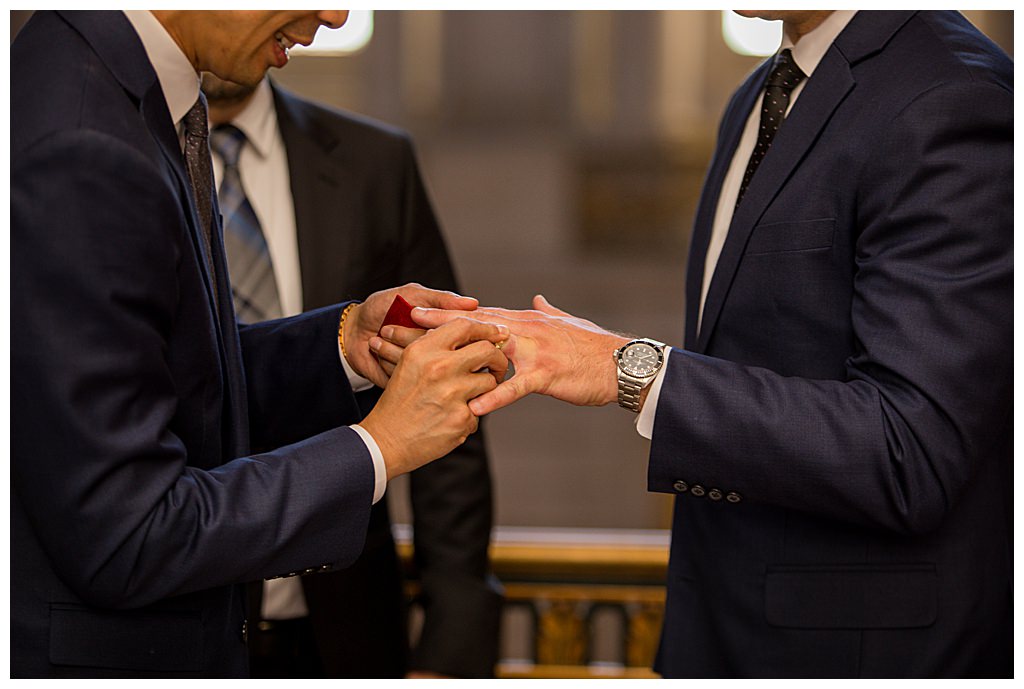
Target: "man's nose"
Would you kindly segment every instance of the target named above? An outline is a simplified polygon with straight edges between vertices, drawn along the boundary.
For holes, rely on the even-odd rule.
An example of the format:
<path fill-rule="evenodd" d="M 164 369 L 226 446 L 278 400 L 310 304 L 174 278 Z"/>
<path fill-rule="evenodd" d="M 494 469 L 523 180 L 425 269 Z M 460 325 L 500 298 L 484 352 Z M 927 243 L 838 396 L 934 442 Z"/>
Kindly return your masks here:
<path fill-rule="evenodd" d="M 321 24 L 326 26 L 331 29 L 340 28 L 347 20 L 349 14 L 348 10 L 344 10 L 340 11 L 320 11 L 317 16 Z"/>

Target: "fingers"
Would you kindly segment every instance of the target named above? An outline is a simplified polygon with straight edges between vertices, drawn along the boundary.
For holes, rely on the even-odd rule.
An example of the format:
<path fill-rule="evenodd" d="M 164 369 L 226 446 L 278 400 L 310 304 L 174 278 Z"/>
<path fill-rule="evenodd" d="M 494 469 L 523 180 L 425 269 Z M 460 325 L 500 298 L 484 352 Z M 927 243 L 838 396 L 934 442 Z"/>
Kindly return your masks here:
<path fill-rule="evenodd" d="M 463 296 L 449 291 L 442 291 L 429 289 L 413 283 L 400 291 L 409 293 L 404 295 L 410 302 L 416 306 L 462 311 L 473 311 L 480 303 L 475 298 Z"/>
<path fill-rule="evenodd" d="M 387 325 L 382 328 L 379 336 L 372 337 L 369 341 L 370 348 L 377 356 L 381 363 L 388 362 L 392 365 L 392 369 L 397 365 L 403 351 L 418 338 L 426 334 L 426 330 L 405 327 L 394 325 Z M 385 368 L 385 372 L 391 373 Z"/>
<path fill-rule="evenodd" d="M 421 329 L 410 328 L 394 325 L 383 326 L 380 334 L 382 338 L 398 346 L 403 348 L 408 346 L 417 339 L 425 334 L 428 331 Z"/>
<path fill-rule="evenodd" d="M 438 309 L 423 308 L 417 307 L 412 310 L 411 315 L 413 321 L 425 328 L 431 329 L 438 328 L 458 318 L 464 317 L 464 314 L 457 312 Z M 482 321 L 482 314 L 474 313 L 474 317 Z"/>
<path fill-rule="evenodd" d="M 469 317 L 478 321 L 506 325 L 511 327 L 522 325 L 524 321 L 536 320 L 546 316 L 538 311 L 520 311 L 491 307 L 475 309 Z M 414 308 L 411 313 L 412 320 L 422 326 L 429 329 L 436 328 L 459 318 L 467 317 L 467 313 L 426 308 Z"/>
<path fill-rule="evenodd" d="M 498 382 L 504 378 L 504 373 L 508 367 L 508 358 L 494 344 L 488 341 L 479 341 L 459 349 L 459 353 L 463 357 L 462 370 L 475 372 L 486 368 L 492 373 L 501 371 L 502 377 Z"/>
<path fill-rule="evenodd" d="M 469 402 L 470 411 L 475 415 L 480 417 L 507 406 L 528 395 L 532 390 L 530 381 L 526 376 L 517 374 L 490 391 L 484 393 Z"/>
<path fill-rule="evenodd" d="M 466 382 L 466 388 L 463 390 L 465 402 L 471 400 L 496 389 L 498 384 L 490 373 L 484 372 L 470 374 Z"/>
<path fill-rule="evenodd" d="M 379 337 L 372 337 L 369 342 L 369 346 L 377 356 L 380 363 L 383 369 L 385 363 L 390 364 L 392 367 L 397 366 L 405 349 Z M 386 373 L 388 368 L 385 368 Z"/>
<path fill-rule="evenodd" d="M 482 321 L 463 316 L 454 319 L 432 331 L 428 335 L 431 341 L 437 346 L 446 347 L 451 350 L 457 349 L 474 342 L 484 340 L 494 344 L 508 340 L 510 332 L 508 326 L 502 324 L 486 323 Z"/>

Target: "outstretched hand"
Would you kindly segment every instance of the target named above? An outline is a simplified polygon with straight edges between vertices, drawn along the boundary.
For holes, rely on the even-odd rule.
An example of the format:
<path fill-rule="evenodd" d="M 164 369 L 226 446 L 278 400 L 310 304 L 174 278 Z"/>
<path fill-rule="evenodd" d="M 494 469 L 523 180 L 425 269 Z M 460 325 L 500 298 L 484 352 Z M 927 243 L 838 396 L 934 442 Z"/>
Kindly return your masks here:
<path fill-rule="evenodd" d="M 471 314 L 475 320 L 508 326 L 511 334 L 502 351 L 515 368 L 515 374 L 492 390 L 481 395 L 468 404 L 474 415 L 481 416 L 506 406 L 532 393 L 544 394 L 579 406 L 599 406 L 617 401 L 617 378 L 613 353 L 630 339 L 603 329 L 591 322 L 574 316 L 553 306 L 540 294 L 533 298 L 533 311 L 519 311 L 496 308 L 478 308 Z M 414 321 L 425 328 L 436 328 L 464 314 L 441 308 L 415 308 L 412 313 Z M 401 354 L 400 344 L 386 343 L 377 350 L 381 358 L 396 361 Z"/>

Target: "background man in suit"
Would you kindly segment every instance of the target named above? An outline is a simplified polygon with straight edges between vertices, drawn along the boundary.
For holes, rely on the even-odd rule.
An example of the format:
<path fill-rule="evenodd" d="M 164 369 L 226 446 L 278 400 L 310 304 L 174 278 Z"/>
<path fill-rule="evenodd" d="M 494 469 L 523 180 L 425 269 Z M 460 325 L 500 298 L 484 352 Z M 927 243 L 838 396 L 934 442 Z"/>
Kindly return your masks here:
<path fill-rule="evenodd" d="M 216 178 L 222 191 L 240 180 L 266 238 L 273 271 L 262 271 L 260 280 L 272 282 L 284 316 L 351 298 L 362 298 L 390 285 L 417 282 L 442 290 L 458 289 L 446 247 L 419 174 L 411 143 L 405 132 L 300 99 L 265 80 L 257 86 L 233 84 L 204 73 L 202 88 L 209 102 Z M 402 677 L 411 668 L 416 672 L 471 677 L 491 676 L 497 657 L 501 597 L 489 572 L 487 555 L 492 518 L 491 485 L 483 438 L 477 432 L 445 459 L 410 475 L 416 559 L 422 585 L 425 621 L 411 664 L 402 579 L 390 527 L 386 497 L 373 506 L 365 550 L 353 566 L 323 576 L 276 580 L 254 585 L 252 614 L 261 620 L 249 633 L 253 676 L 296 676 L 303 672 L 336 677 Z M 247 252 L 227 241 L 228 261 L 232 277 L 238 272 L 244 290 L 260 290 L 248 276 Z M 376 388 L 356 394 L 362 410 L 371 410 L 380 393 Z M 231 200 L 222 198 L 228 235 L 236 223 L 226 210 Z M 248 302 L 236 292 L 236 308 L 243 313 Z"/>
<path fill-rule="evenodd" d="M 785 22 L 783 49 L 743 83 L 727 107 L 696 218 L 689 265 L 685 350 L 635 343 L 559 310 L 538 295 L 532 312 L 491 310 L 491 320 L 509 325 L 514 335 L 505 350 L 518 373 L 470 406 L 483 414 L 533 391 L 582 405 L 620 404 L 639 413 L 638 430 L 651 439 L 649 490 L 677 494 L 665 621 L 656 669 L 668 676 L 1009 676 L 1012 671 L 1012 141 L 1013 129 L 1012 62 L 956 12 L 767 12 Z M 379 351 L 391 361 L 409 333 L 400 331 Z M 446 321 L 444 313 L 427 311 L 415 316 L 426 327 Z"/>
<path fill-rule="evenodd" d="M 425 335 L 389 382 L 367 346 L 398 289 L 374 294 L 361 304 L 335 305 L 292 318 L 239 328 L 232 308 L 208 148 L 205 100 L 200 96 L 198 72 L 204 69 L 241 83 L 259 83 L 269 66 L 284 66 L 290 45 L 311 42 L 317 27 L 344 23 L 344 12 L 37 12 L 12 45 L 12 370 L 12 385 L 11 646 L 12 676 L 172 675 L 177 676 L 244 676 L 248 670 L 243 582 L 344 567 L 361 553 L 372 502 L 379 500 L 389 479 L 449 452 L 477 428 L 466 401 L 495 386 L 507 363 L 495 345 L 508 334 L 465 318 L 454 328 Z M 471 309 L 476 300 L 408 285 L 401 293 L 417 302 Z M 351 383 L 363 376 L 388 388 L 363 420 Z"/>

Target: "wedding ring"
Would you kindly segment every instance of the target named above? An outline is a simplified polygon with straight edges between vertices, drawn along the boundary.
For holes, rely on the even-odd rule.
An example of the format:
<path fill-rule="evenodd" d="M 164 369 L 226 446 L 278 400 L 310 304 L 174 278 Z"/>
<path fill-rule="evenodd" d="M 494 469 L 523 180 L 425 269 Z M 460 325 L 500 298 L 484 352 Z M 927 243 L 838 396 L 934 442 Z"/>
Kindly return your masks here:
<path fill-rule="evenodd" d="M 504 346 L 508 343 L 508 339 L 507 339 L 495 344 L 494 347 L 500 351 L 503 350 Z"/>

